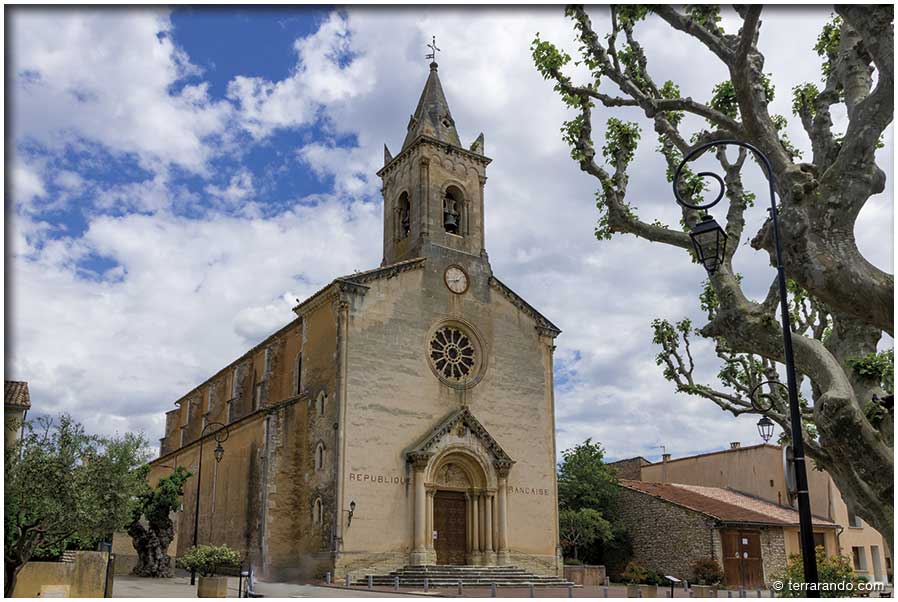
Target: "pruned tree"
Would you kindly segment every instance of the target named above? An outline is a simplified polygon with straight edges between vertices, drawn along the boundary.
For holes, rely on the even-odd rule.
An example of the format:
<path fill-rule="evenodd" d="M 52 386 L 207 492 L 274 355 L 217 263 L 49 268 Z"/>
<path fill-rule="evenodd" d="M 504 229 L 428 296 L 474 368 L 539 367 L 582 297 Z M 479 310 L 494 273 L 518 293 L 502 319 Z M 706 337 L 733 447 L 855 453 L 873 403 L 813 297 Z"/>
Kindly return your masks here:
<path fill-rule="evenodd" d="M 49 548 L 75 536 L 85 539 L 108 536 L 128 524 L 142 480 L 138 468 L 146 459 L 144 437 L 131 434 L 113 437 L 101 437 L 86 433 L 82 426 L 65 414 L 54 420 L 44 417 L 34 422 L 26 422 L 23 438 L 6 451 L 4 480 L 5 572 L 5 597 L 12 597 L 19 572 L 39 548 Z"/>
<path fill-rule="evenodd" d="M 145 465 L 142 470 L 144 487 L 140 495 L 127 530 L 132 539 L 133 545 L 138 554 L 138 562 L 132 572 L 136 575 L 144 577 L 173 577 L 173 569 L 168 549 L 174 537 L 174 524 L 170 515 L 180 507 L 184 484 L 192 474 L 183 466 L 177 466 L 171 474 L 160 479 L 154 488 L 146 480 L 149 470 Z"/>
<path fill-rule="evenodd" d="M 786 119 L 767 110 L 775 92 L 757 44 L 763 6 L 735 6 L 741 25 L 737 32 L 724 31 L 718 6 L 625 5 L 608 8 L 609 33 L 600 37 L 583 7 L 567 7 L 579 44 L 579 62 L 590 71 L 587 80 L 577 84 L 567 72 L 572 57 L 538 36 L 531 46 L 536 67 L 577 114 L 561 130 L 580 169 L 598 180 L 599 240 L 626 233 L 680 249 L 695 260 L 687 231 L 703 217 L 700 211 L 684 209 L 679 227 L 641 220 L 628 193 L 628 171 L 641 135 L 638 124 L 609 118 L 599 159 L 593 137 L 593 110 L 598 104 L 608 110 L 629 106 L 641 111 L 656 132 L 670 181 L 682 158 L 701 143 L 734 138 L 759 147 L 772 161 L 784 247 L 784 262 L 790 285 L 796 367 L 812 398 L 805 401 L 807 454 L 831 475 L 852 509 L 893 543 L 893 409 L 880 401 L 893 373 L 891 353 L 876 351 L 883 334 L 893 335 L 894 276 L 873 266 L 861 253 L 854 238 L 855 221 L 867 201 L 885 188 L 885 174 L 876 162 L 876 151 L 893 114 L 893 6 L 835 6 L 836 16 L 822 30 L 815 49 L 822 58 L 822 87 L 810 82 L 793 89 L 793 109 L 810 141 L 811 155 L 805 161 L 784 134 Z M 743 188 L 742 173 L 747 157 L 744 149 L 733 158 L 720 149 L 711 157 L 719 162 L 729 203 L 725 229 L 729 239 L 723 263 L 699 296 L 709 321 L 697 330 L 688 322 L 655 321 L 655 341 L 662 348 L 657 360 L 678 390 L 707 398 L 733 414 L 757 412 L 747 395 L 758 382 L 778 379 L 777 365 L 783 362 L 782 330 L 776 317 L 778 298 L 775 273 L 765 299 L 748 299 L 731 261 L 746 237 L 744 213 L 755 201 Z M 648 60 L 636 34 L 638 22 L 648 18 L 662 20 L 674 30 L 699 41 L 728 71 L 729 79 L 715 86 L 707 103 L 683 96 L 674 81 L 659 83 L 649 71 Z M 690 340 L 692 334 L 713 340 L 723 366 L 718 376 L 723 388 L 695 382 Z M 775 266 L 773 236 L 769 218 L 750 240 L 751 248 L 766 252 Z M 684 196 L 699 199 L 709 183 L 687 168 L 678 188 Z M 770 416 L 788 433 L 792 429 L 785 401 L 774 386 Z M 841 103 L 849 120 L 845 132 L 834 131 L 832 113 Z M 685 133 L 685 116 L 702 125 Z"/>

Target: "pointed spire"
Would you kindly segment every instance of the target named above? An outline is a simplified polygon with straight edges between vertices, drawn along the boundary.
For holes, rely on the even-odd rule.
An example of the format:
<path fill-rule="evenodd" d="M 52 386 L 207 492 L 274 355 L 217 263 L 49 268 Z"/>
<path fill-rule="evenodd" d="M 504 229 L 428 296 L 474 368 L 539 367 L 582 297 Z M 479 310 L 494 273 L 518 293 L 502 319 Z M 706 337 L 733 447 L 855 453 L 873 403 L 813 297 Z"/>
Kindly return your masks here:
<path fill-rule="evenodd" d="M 461 143 L 440 82 L 437 71 L 438 65 L 434 61 L 430 65 L 430 72 L 415 111 L 410 120 L 407 135 L 403 144 L 403 150 L 422 134 L 461 148 Z"/>
<path fill-rule="evenodd" d="M 484 148 L 484 134 L 481 132 L 476 140 L 472 144 L 470 147 L 470 151 L 481 155 L 485 155 Z"/>
<path fill-rule="evenodd" d="M 392 159 L 393 157 L 386 144 L 384 144 L 384 165 L 388 164 Z"/>

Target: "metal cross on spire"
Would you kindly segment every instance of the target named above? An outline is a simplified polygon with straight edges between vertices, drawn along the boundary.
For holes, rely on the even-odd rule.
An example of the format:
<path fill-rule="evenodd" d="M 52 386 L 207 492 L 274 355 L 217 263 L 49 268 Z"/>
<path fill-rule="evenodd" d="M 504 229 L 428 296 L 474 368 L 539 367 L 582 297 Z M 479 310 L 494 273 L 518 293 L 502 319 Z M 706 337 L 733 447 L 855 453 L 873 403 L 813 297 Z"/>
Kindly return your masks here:
<path fill-rule="evenodd" d="M 427 44 L 426 46 L 431 49 L 431 53 L 427 54 L 425 57 L 426 59 L 430 59 L 435 62 L 436 51 L 437 52 L 441 51 L 436 45 L 435 36 L 433 36 L 431 44 Z"/>

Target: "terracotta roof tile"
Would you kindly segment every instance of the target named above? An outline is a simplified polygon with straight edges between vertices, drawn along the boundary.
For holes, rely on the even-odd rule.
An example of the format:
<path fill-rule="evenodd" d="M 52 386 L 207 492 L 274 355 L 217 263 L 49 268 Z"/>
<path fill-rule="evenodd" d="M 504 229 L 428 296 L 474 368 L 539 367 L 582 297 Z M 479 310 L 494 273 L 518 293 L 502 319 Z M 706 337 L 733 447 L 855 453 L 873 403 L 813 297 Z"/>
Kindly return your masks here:
<path fill-rule="evenodd" d="M 5 380 L 5 408 L 17 408 L 30 409 L 31 405 L 28 387 L 28 383 L 23 381 L 15 381 Z"/>
<path fill-rule="evenodd" d="M 793 526 L 799 524 L 799 517 L 797 511 L 727 489 L 677 484 L 658 483 L 627 480 L 620 480 L 620 484 L 626 488 L 646 494 L 706 515 L 725 523 L 742 523 Z M 815 516 L 814 524 L 825 527 L 837 527 L 835 523 Z"/>

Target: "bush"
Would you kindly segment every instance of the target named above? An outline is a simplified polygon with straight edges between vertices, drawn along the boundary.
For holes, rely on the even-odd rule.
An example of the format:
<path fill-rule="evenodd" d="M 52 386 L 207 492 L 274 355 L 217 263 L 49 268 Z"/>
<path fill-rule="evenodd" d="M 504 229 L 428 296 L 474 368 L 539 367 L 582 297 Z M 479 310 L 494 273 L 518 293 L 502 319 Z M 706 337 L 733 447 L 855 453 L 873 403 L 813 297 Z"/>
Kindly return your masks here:
<path fill-rule="evenodd" d="M 716 560 L 709 558 L 703 558 L 693 563 L 692 567 L 693 581 L 700 585 L 716 585 L 722 582 L 724 577 L 723 570 Z"/>
<path fill-rule="evenodd" d="M 816 558 L 819 583 L 841 584 L 852 585 L 841 589 L 837 586 L 828 588 L 822 588 L 819 592 L 820 597 L 852 597 L 856 590 L 857 584 L 865 579 L 856 575 L 848 558 L 844 556 L 833 556 L 827 557 L 822 546 L 816 546 Z M 804 583 L 803 570 L 803 563 L 800 554 L 792 554 L 788 559 L 785 574 L 775 577 L 784 583 L 780 597 L 806 597 L 806 592 L 797 589 L 793 590 L 790 583 Z"/>
<path fill-rule="evenodd" d="M 573 566 L 582 565 L 583 563 L 580 559 L 574 558 L 565 558 L 563 562 L 565 566 Z"/>
<path fill-rule="evenodd" d="M 670 583 L 663 574 L 657 571 L 653 570 L 648 570 L 645 578 L 643 583 L 647 585 L 664 586 Z"/>
<path fill-rule="evenodd" d="M 217 546 L 211 545 L 201 545 L 191 549 L 177 561 L 177 566 L 188 571 L 194 571 L 202 576 L 207 577 L 215 576 L 220 568 L 240 566 L 240 554 L 226 545 Z"/>
<path fill-rule="evenodd" d="M 648 576 L 648 572 L 644 567 L 633 561 L 632 561 L 627 564 L 625 570 L 620 574 L 625 583 L 636 585 L 637 584 L 644 584 L 646 579 Z"/>

